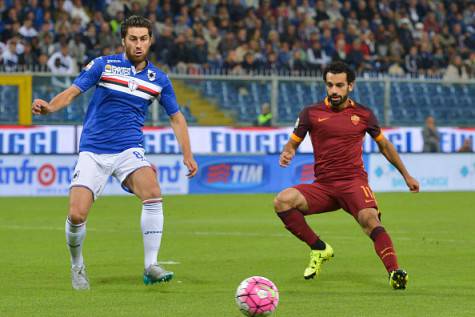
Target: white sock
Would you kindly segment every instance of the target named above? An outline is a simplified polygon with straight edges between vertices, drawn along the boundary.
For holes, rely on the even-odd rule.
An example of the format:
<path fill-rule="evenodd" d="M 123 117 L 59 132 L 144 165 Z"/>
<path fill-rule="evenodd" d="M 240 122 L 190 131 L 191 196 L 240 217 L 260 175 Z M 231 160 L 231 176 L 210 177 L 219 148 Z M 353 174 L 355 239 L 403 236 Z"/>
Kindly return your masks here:
<path fill-rule="evenodd" d="M 81 267 L 84 263 L 82 253 L 82 248 L 84 239 L 86 235 L 86 223 L 76 224 L 70 223 L 69 216 L 66 220 L 65 229 L 66 236 L 66 240 L 69 250 L 71 257 L 71 262 L 72 266 L 77 266 Z"/>
<path fill-rule="evenodd" d="M 143 205 L 141 217 L 141 225 L 144 247 L 144 264 L 147 269 L 151 264 L 156 264 L 161 242 L 164 218 L 163 216 L 162 201 L 160 197 L 143 201 Z"/>

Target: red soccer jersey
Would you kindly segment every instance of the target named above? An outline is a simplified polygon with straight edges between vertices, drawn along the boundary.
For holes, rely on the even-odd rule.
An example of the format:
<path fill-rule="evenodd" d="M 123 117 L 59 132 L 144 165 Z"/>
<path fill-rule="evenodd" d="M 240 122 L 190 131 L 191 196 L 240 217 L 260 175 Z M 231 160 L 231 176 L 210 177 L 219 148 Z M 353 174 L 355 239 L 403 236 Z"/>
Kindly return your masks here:
<path fill-rule="evenodd" d="M 316 179 L 320 182 L 330 182 L 338 180 L 345 180 L 357 177 L 363 177 L 367 178 L 367 174 L 364 168 L 362 157 L 363 147 L 363 142 L 366 132 L 375 140 L 382 138 L 381 129 L 375 116 L 370 109 L 351 100 L 346 108 L 340 111 L 333 110 L 326 97 L 324 101 L 307 107 L 300 113 L 293 132 L 291 138 L 297 142 L 301 142 L 308 132 L 310 136 L 313 148 L 315 161 L 314 170 Z"/>

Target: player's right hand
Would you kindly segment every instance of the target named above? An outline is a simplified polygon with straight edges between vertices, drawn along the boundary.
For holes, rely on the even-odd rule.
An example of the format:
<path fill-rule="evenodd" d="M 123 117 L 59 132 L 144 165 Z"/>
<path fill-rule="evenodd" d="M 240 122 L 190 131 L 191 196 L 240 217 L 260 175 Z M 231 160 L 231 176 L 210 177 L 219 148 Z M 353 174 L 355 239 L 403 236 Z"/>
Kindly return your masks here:
<path fill-rule="evenodd" d="M 289 166 L 290 163 L 294 156 L 294 153 L 288 152 L 289 151 L 286 151 L 282 152 L 279 158 L 279 164 L 281 167 L 285 167 Z"/>
<path fill-rule="evenodd" d="M 420 188 L 419 182 L 414 178 L 411 176 L 407 176 L 405 179 L 407 185 L 410 191 L 414 193 L 418 193 Z"/>
<path fill-rule="evenodd" d="M 48 102 L 44 100 L 40 99 L 35 99 L 32 104 L 32 113 L 36 115 L 45 115 L 51 112 L 50 106 Z"/>

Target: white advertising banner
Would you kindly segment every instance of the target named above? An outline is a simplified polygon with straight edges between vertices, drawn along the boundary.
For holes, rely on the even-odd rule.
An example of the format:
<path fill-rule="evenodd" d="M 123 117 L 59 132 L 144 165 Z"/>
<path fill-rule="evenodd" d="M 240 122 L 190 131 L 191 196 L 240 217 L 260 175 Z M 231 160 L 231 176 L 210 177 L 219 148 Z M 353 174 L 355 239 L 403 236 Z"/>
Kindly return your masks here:
<path fill-rule="evenodd" d="M 1 156 L 0 160 L 0 196 L 58 196 L 67 195 L 77 157 L 76 155 L 36 155 L 32 156 L 26 155 Z M 158 172 L 158 178 L 160 182 L 161 189 L 164 194 L 184 194 L 188 193 L 188 180 L 186 176 L 186 168 L 182 163 L 182 157 L 178 155 L 150 155 L 146 157 L 155 167 Z M 104 195 L 122 195 L 127 193 L 121 187 L 119 182 L 114 178 L 110 178 L 103 192 Z"/>
<path fill-rule="evenodd" d="M 292 127 L 280 128 L 243 128 L 221 127 L 190 127 L 189 130 L 193 152 L 197 154 L 234 154 L 279 153 L 288 139 L 293 129 Z M 36 126 L 30 127 L 8 126 L 0 126 L 0 154 L 73 154 L 77 152 L 82 126 Z M 179 154 L 179 147 L 172 129 L 168 127 L 144 127 L 144 142 L 145 152 L 149 154 Z M 421 152 L 423 147 L 422 131 L 421 127 L 399 127 L 383 129 L 383 133 L 395 146 L 398 152 L 403 153 Z M 444 127 L 438 129 L 441 138 L 440 145 L 442 152 L 451 153 L 456 152 L 467 138 L 471 140 L 472 145 L 475 149 L 475 128 Z M 366 136 L 363 148 L 365 153 L 373 153 L 378 151 L 377 145 L 371 138 Z M 311 141 L 306 137 L 298 150 L 303 153 L 312 153 Z"/>
<path fill-rule="evenodd" d="M 402 159 L 412 176 L 416 178 L 420 183 L 420 187 L 421 191 L 475 191 L 475 154 L 469 153 L 458 153 L 456 154 L 401 154 Z M 374 154 L 369 156 L 368 166 L 369 182 L 375 192 L 402 191 L 408 191 L 407 187 L 403 179 L 399 173 L 382 155 Z"/>
<path fill-rule="evenodd" d="M 233 153 L 237 154 L 250 153 L 276 153 L 280 152 L 294 128 L 241 128 L 219 127 L 190 127 L 190 135 L 193 151 L 198 154 L 223 153 Z M 397 128 L 383 128 L 383 133 L 394 145 L 399 153 L 405 153 L 422 152 L 423 146 L 422 129 L 418 127 L 401 127 Z M 178 146 L 171 128 L 144 128 L 146 153 L 177 153 Z M 471 139 L 473 148 L 475 148 L 475 128 L 463 128 L 445 127 L 439 129 L 441 151 L 446 153 L 455 152 L 461 147 L 465 139 Z M 365 153 L 373 153 L 378 151 L 377 144 L 367 135 L 363 148 Z M 312 148 L 309 138 L 306 137 L 298 150 L 303 153 L 312 153 Z"/>
<path fill-rule="evenodd" d="M 22 126 L 0 126 L 0 154 L 61 154 L 63 153 L 68 154 L 75 153 L 75 145 L 77 141 L 76 136 L 76 126 L 32 126 L 28 127 Z"/>

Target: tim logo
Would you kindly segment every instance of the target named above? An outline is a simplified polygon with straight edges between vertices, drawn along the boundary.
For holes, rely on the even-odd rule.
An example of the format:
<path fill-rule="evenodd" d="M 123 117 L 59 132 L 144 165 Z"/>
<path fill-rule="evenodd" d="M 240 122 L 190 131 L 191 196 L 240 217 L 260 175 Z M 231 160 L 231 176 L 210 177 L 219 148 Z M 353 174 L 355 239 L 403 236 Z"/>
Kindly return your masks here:
<path fill-rule="evenodd" d="M 262 185 L 265 180 L 265 168 L 263 164 L 257 163 L 250 163 L 242 162 L 238 163 L 230 162 L 215 164 L 211 164 L 204 167 L 201 179 L 202 185 L 215 188 L 227 188 L 231 189 L 250 188 Z"/>

